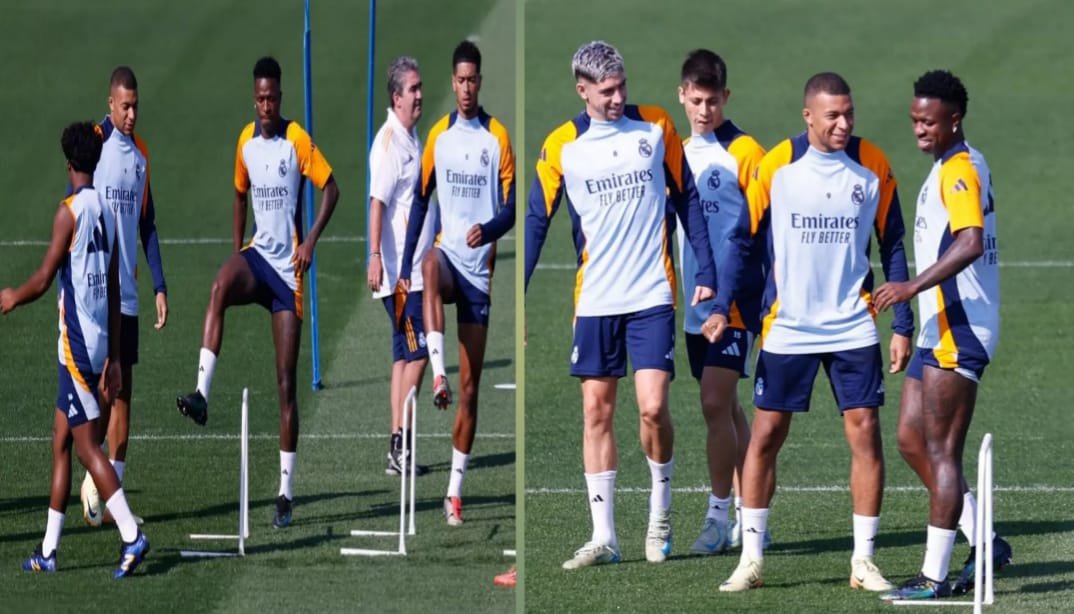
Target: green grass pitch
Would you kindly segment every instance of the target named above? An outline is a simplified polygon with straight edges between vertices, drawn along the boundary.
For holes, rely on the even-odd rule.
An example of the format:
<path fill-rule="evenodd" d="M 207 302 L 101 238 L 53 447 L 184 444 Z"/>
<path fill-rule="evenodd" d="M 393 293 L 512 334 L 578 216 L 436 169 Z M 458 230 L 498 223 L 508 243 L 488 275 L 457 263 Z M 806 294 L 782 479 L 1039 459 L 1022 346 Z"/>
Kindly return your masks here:
<path fill-rule="evenodd" d="M 158 333 L 142 318 L 141 364 L 135 370 L 132 431 L 126 487 L 133 512 L 144 517 L 153 550 L 134 578 L 117 584 L 109 578 L 119 554 L 117 531 L 84 527 L 74 486 L 56 575 L 24 575 L 19 566 L 43 535 L 49 478 L 49 444 L 55 388 L 56 308 L 50 294 L 0 321 L 0 387 L 5 428 L 0 436 L 0 610 L 53 611 L 75 607 L 124 611 L 414 611 L 452 604 L 465 611 L 513 611 L 514 592 L 492 587 L 492 576 L 510 565 L 502 550 L 515 547 L 515 394 L 493 386 L 514 381 L 514 238 L 501 242 L 490 339 L 481 394 L 481 422 L 464 491 L 466 525 L 447 528 L 441 513 L 451 450 L 450 433 L 454 413 L 433 410 L 426 387 L 420 400 L 419 460 L 433 469 L 418 482 L 417 536 L 408 541 L 409 558 L 343 558 L 339 547 L 392 548 L 393 540 L 351 538 L 351 528 L 393 529 L 397 524 L 398 481 L 383 474 L 387 444 L 388 324 L 383 309 L 365 290 L 366 3 L 314 0 L 312 17 L 315 138 L 335 172 L 343 196 L 318 248 L 321 365 L 325 391 L 310 392 L 310 322 L 304 326 L 298 379 L 302 434 L 295 480 L 295 525 L 281 532 L 270 527 L 277 484 L 277 408 L 268 316 L 258 306 L 230 310 L 207 425 L 201 430 L 176 413 L 174 397 L 194 384 L 201 326 L 210 283 L 230 251 L 232 180 L 236 138 L 243 125 L 252 120 L 251 68 L 260 55 L 275 54 L 283 66 L 283 115 L 303 123 L 302 2 L 230 0 L 192 5 L 161 2 L 68 2 L 5 3 L 2 20 L 0 109 L 13 132 L 0 157 L 4 221 L 0 235 L 0 286 L 20 283 L 39 264 L 65 180 L 58 136 L 67 121 L 102 118 L 107 111 L 107 80 L 114 65 L 131 64 L 140 80 L 140 134 L 148 141 L 171 311 L 168 326 Z M 477 35 L 487 56 L 483 104 L 514 130 L 513 3 L 473 0 L 451 5 L 427 1 L 379 4 L 374 127 L 385 121 L 384 69 L 392 56 L 415 55 L 424 69 L 426 115 L 419 127 L 423 137 L 433 121 L 455 105 L 449 86 L 451 48 L 464 37 Z M 213 546 L 186 540 L 191 532 L 234 533 L 237 511 L 239 405 L 243 386 L 251 388 L 251 536 L 246 559 L 186 561 L 178 550 Z M 448 316 L 449 377 L 456 372 L 453 309 Z M 151 302 L 149 284 L 142 280 L 142 310 Z M 76 485 L 84 473 L 76 462 Z"/>
<path fill-rule="evenodd" d="M 965 459 L 972 476 L 977 447 L 984 432 L 995 434 L 996 527 L 1015 547 L 1015 564 L 997 575 L 995 612 L 1068 611 L 1074 594 L 1071 509 L 1074 504 L 1074 473 L 1068 459 L 1074 428 L 1068 414 L 1072 387 L 1064 368 L 1071 360 L 1071 250 L 1065 174 L 1072 158 L 1064 150 L 1074 133 L 1062 112 L 1074 90 L 1071 72 L 1059 69 L 1070 48 L 1060 24 L 1074 19 L 1072 8 L 1064 2 L 775 2 L 572 2 L 537 0 L 526 3 L 525 93 L 528 154 L 533 161 L 547 132 L 581 110 L 568 66 L 573 51 L 583 42 L 602 38 L 618 46 L 626 61 L 630 102 L 664 105 L 683 131 L 688 126 L 676 96 L 679 68 L 688 49 L 709 46 L 728 61 L 732 97 L 726 113 L 767 147 L 801 131 L 801 90 L 809 75 L 829 69 L 844 74 L 854 91 L 856 130 L 886 150 L 899 181 L 904 218 L 912 222 L 914 201 L 931 161 L 916 150 L 908 119 L 913 80 L 928 68 L 949 67 L 964 79 L 971 97 L 966 123 L 969 140 L 987 155 L 994 177 L 1002 261 L 1003 333 L 996 360 L 984 378 Z M 621 380 L 617 427 L 620 452 L 616 523 L 624 560 L 623 564 L 568 573 L 558 566 L 589 538 L 590 524 L 582 475 L 580 389 L 567 374 L 574 258 L 567 214 L 559 213 L 538 270 L 528 290 L 526 368 L 526 610 L 635 612 L 740 611 L 839 612 L 890 611 L 875 595 L 847 589 L 851 543 L 850 502 L 846 487 L 849 460 L 839 418 L 822 377 L 810 413 L 796 418 L 779 464 L 779 485 L 769 521 L 776 542 L 766 557 L 765 588 L 745 594 L 722 594 L 716 589 L 737 565 L 738 554 L 703 559 L 686 554 L 701 525 L 705 507 L 704 427 L 682 344 L 670 403 L 676 430 L 674 517 L 675 546 L 671 560 L 659 566 L 646 563 L 643 554 L 649 475 L 638 441 L 632 379 Z M 888 378 L 888 405 L 881 411 L 888 473 L 877 560 L 889 578 L 900 581 L 918 572 L 924 547 L 927 495 L 895 449 L 894 430 L 902 375 Z M 960 537 L 953 558 L 956 573 L 968 549 Z M 739 398 L 750 404 L 750 385 L 742 384 Z M 888 329 L 891 315 L 882 315 L 880 329 Z"/>

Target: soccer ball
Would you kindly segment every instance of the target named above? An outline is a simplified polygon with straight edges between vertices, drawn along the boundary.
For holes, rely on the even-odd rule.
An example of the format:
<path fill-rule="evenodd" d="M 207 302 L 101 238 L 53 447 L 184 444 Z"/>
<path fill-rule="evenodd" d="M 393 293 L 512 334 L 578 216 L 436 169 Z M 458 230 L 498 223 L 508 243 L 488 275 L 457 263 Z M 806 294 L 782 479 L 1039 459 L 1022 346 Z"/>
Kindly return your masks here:
<path fill-rule="evenodd" d="M 80 493 L 80 497 L 83 509 L 83 516 L 86 523 L 90 526 L 94 527 L 98 527 L 102 524 L 103 514 L 99 494 L 91 475 L 87 472 L 81 486 Z"/>

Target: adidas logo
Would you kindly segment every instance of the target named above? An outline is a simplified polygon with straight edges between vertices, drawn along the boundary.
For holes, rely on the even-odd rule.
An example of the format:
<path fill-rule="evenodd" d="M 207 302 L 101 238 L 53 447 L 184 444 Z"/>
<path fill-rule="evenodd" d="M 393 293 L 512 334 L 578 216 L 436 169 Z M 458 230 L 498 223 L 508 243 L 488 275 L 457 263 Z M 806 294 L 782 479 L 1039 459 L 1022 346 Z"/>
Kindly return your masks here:
<path fill-rule="evenodd" d="M 670 482 L 670 477 L 663 477 L 660 481 L 660 483 L 666 483 Z"/>
<path fill-rule="evenodd" d="M 289 474 L 288 470 L 284 469 L 282 470 L 281 471 L 281 475 L 289 475 Z"/>
<path fill-rule="evenodd" d="M 747 528 L 745 532 L 754 534 L 758 534 L 760 533 L 756 528 L 750 527 L 751 528 Z"/>
<path fill-rule="evenodd" d="M 77 411 L 73 405 L 71 405 L 66 415 L 70 418 L 74 417 L 77 415 Z"/>
<path fill-rule="evenodd" d="M 735 357 L 740 357 L 741 353 L 737 344 L 730 344 L 724 348 L 724 349 L 720 354 Z"/>
<path fill-rule="evenodd" d="M 461 475 L 462 473 L 463 475 L 463 470 L 460 468 L 456 469 L 455 468 L 455 472 Z"/>
<path fill-rule="evenodd" d="M 603 502 L 605 500 L 600 496 L 602 495 L 597 494 L 597 495 L 593 497 L 592 502 L 597 503 Z"/>

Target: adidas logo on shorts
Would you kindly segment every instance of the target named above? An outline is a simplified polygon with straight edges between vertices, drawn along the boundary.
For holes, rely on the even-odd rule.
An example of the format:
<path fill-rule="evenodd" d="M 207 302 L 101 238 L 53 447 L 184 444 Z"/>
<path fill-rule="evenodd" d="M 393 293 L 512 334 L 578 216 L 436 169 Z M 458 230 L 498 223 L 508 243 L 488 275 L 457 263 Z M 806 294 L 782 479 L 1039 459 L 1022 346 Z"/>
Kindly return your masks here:
<path fill-rule="evenodd" d="M 724 348 L 724 349 L 720 354 L 735 357 L 740 357 L 741 353 L 739 349 L 737 344 L 731 344 Z"/>

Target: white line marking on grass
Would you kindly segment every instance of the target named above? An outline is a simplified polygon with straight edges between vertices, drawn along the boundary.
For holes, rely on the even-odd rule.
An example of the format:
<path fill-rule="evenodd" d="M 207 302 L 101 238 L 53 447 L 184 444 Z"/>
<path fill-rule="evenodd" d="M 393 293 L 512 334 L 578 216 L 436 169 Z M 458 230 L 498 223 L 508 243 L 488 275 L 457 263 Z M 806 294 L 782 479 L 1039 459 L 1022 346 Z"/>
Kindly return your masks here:
<path fill-rule="evenodd" d="M 1033 485 L 995 486 L 994 492 L 1026 493 L 1074 493 L 1074 486 L 1057 486 L 1036 484 Z M 777 491 L 792 493 L 840 493 L 849 492 L 849 487 L 845 485 L 797 486 L 777 486 Z M 527 488 L 526 495 L 577 495 L 586 494 L 586 489 L 580 488 Z M 884 492 L 901 493 L 916 493 L 925 491 L 924 486 L 886 486 Z M 690 487 L 676 487 L 671 490 L 677 493 L 710 493 L 710 486 L 692 486 Z M 651 489 L 647 487 L 617 487 L 615 492 L 625 494 L 649 494 Z"/>
<path fill-rule="evenodd" d="M 232 244 L 232 238 L 210 237 L 200 238 L 166 238 L 160 239 L 160 243 L 165 245 L 188 246 Z M 40 240 L 6 240 L 0 242 L 0 247 L 43 247 L 49 245 L 48 241 Z M 343 236 L 325 236 L 318 240 L 323 243 L 364 243 L 367 239 L 362 236 L 355 237 Z M 498 241 L 512 241 L 516 238 L 512 235 L 505 235 Z"/>
<path fill-rule="evenodd" d="M 153 434 L 131 435 L 129 439 L 137 441 L 227 441 L 240 439 L 238 434 L 214 433 L 192 433 L 190 434 Z M 322 433 L 300 434 L 300 440 L 344 440 L 377 439 L 385 437 L 388 433 Z M 53 438 L 44 436 L 8 436 L 0 438 L 0 444 L 7 444 L 51 442 Z M 515 439 L 515 433 L 484 433 L 478 432 L 475 436 L 479 438 L 498 439 Z M 279 433 L 250 433 L 250 440 L 264 440 L 275 439 L 279 438 Z M 452 437 L 452 433 L 418 433 L 419 438 L 443 439 Z"/>
<path fill-rule="evenodd" d="M 496 384 L 494 386 L 495 389 L 506 390 L 516 390 L 517 387 L 515 383 L 502 383 Z"/>
<path fill-rule="evenodd" d="M 1043 260 L 1039 261 L 1002 261 L 998 264 L 1002 268 L 1070 268 L 1074 267 L 1074 261 L 1066 260 Z M 538 270 L 577 271 L 578 265 L 571 263 L 545 263 L 536 265 Z M 875 262 L 870 265 L 874 268 L 881 268 L 880 262 Z M 916 267 L 911 263 L 908 267 L 913 271 Z"/>

